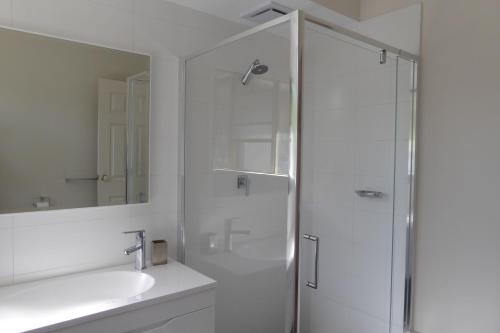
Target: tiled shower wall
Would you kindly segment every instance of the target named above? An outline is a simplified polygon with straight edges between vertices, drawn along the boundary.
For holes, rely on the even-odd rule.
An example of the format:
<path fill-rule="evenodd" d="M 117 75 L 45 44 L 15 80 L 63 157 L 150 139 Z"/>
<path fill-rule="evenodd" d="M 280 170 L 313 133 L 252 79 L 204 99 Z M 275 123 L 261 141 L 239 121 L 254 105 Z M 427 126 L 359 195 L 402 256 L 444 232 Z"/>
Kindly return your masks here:
<path fill-rule="evenodd" d="M 402 315 L 404 290 L 406 218 L 408 213 L 409 192 L 408 155 L 411 108 L 410 64 L 402 59 L 398 67 L 395 57 L 389 57 L 386 64 L 380 65 L 377 51 L 352 45 L 352 41 L 342 41 L 320 29 L 315 30 L 306 24 L 305 40 L 304 93 L 303 116 L 301 232 L 320 236 L 319 277 L 319 292 L 305 287 L 302 293 L 302 330 L 307 333 L 352 332 L 389 333 L 389 323 L 393 323 L 392 332 L 402 332 Z M 311 255 L 312 245 L 307 241 L 303 241 L 301 251 L 303 280 L 312 278 Z M 372 190 L 384 192 L 384 196 L 379 199 L 361 198 L 355 194 L 355 190 Z"/>
<path fill-rule="evenodd" d="M 129 262 L 134 259 L 123 255 L 123 248 L 133 243 L 133 236 L 123 236 L 121 231 L 145 227 L 148 238 L 168 239 L 170 255 L 175 257 L 177 232 L 178 130 L 179 57 L 214 43 L 243 30 L 243 26 L 226 21 L 161 0 L 0 0 L 0 25 L 23 30 L 110 47 L 146 53 L 151 55 L 151 85 L 152 89 L 151 114 L 151 203 L 135 205 L 62 210 L 58 211 L 0 215 L 0 286 L 36 278 Z"/>
<path fill-rule="evenodd" d="M 219 333 L 233 332 L 246 333 L 252 332 L 271 333 L 284 331 L 286 285 L 285 244 L 288 182 L 286 175 L 288 168 L 288 142 L 282 142 L 284 152 L 271 154 L 271 150 L 278 145 L 270 143 L 269 139 L 288 138 L 289 122 L 289 23 L 280 27 L 266 30 L 246 37 L 190 60 L 186 69 L 186 216 L 186 264 L 218 281 L 216 313 L 216 328 Z M 241 75 L 256 58 L 268 66 L 268 73 L 253 76 L 245 87 L 240 83 Z M 248 191 L 237 187 L 237 176 L 247 176 Z M 279 175 L 268 168 L 271 159 L 286 172 Z M 242 234 L 226 235 L 228 224 L 235 231 L 247 231 Z M 251 146 L 255 142 L 266 145 Z M 227 246 L 228 242 L 233 246 L 230 250 Z"/>

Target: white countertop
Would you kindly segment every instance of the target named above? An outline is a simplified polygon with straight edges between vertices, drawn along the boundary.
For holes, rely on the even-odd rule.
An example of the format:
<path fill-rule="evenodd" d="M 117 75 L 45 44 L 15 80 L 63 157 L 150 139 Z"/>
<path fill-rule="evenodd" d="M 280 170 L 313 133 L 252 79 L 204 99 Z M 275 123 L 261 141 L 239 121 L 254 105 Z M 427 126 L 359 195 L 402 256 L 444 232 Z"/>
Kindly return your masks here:
<path fill-rule="evenodd" d="M 14 285 L 0 288 L 0 332 L 5 333 L 32 332 L 45 332 L 55 329 L 59 329 L 87 322 L 151 305 L 165 302 L 214 288 L 216 284 L 215 281 L 173 260 L 169 260 L 168 265 L 150 266 L 142 272 L 154 278 L 155 282 L 152 288 L 133 297 L 105 300 L 80 307 L 73 307 L 71 311 L 65 311 L 57 303 L 57 288 L 54 288 L 54 293 L 51 299 L 43 300 L 37 299 L 28 304 L 30 312 L 24 306 L 20 306 L 11 300 L 18 294 L 22 293 L 26 294 L 26 290 L 36 289 L 55 282 L 63 282 L 67 278 L 82 277 L 100 272 L 134 271 L 132 264 L 112 267 L 98 270 L 79 273 Z M 85 293 L 85 289 L 77 292 Z"/>

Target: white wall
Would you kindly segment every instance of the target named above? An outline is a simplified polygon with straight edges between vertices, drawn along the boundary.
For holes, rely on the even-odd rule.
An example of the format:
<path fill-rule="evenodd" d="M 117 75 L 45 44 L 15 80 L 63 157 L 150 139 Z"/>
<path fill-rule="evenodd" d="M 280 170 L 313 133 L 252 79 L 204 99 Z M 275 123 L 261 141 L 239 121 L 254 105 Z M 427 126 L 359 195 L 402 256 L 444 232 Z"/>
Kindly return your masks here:
<path fill-rule="evenodd" d="M 339 13 L 350 17 L 354 19 L 359 20 L 360 16 L 360 0 L 312 0 L 312 1 L 322 5 L 335 11 Z"/>
<path fill-rule="evenodd" d="M 491 333 L 500 331 L 500 289 L 498 281 L 500 274 L 500 240 L 500 227 L 498 209 L 500 181 L 500 158 L 498 152 L 500 115 L 499 108 L 500 74 L 499 70 L 500 46 L 498 39 L 500 32 L 500 2 L 496 0 L 423 0 L 422 41 L 418 145 L 416 237 L 415 328 L 422 333 L 440 333 L 444 332 L 465 333 L 472 332 Z M 401 0 L 365 0 L 370 6 L 364 9 L 400 6 Z M 377 15 L 376 11 L 366 15 Z"/>
<path fill-rule="evenodd" d="M 377 16 L 399 10 L 400 9 L 408 7 L 416 3 L 421 3 L 421 0 L 360 0 L 360 16 L 362 20 L 368 19 L 372 17 Z"/>
<path fill-rule="evenodd" d="M 362 34 L 380 41 L 392 46 L 413 54 L 418 55 L 420 51 L 421 17 L 422 19 L 421 4 L 416 4 L 411 6 L 386 13 L 386 14 L 371 18 L 352 24 L 348 24 L 345 26 Z"/>
<path fill-rule="evenodd" d="M 340 14 L 321 6 L 309 6 L 306 10 L 309 14 L 333 23 L 340 26 L 350 29 L 379 41 L 414 54 L 419 54 L 420 48 L 421 8 L 419 4 L 415 4 L 412 6 L 402 8 L 387 12 L 383 15 L 372 17 L 359 21 Z M 365 0 L 368 1 L 377 1 L 375 0 Z"/>
<path fill-rule="evenodd" d="M 231 23 L 160 0 L 0 0 L 0 24 L 16 28 L 123 49 L 134 50 L 151 54 L 152 69 L 151 86 L 152 90 L 151 111 L 151 204 L 65 210 L 58 211 L 0 215 L 0 285 L 39 277 L 127 262 L 134 259 L 123 256 L 122 249 L 133 242 L 133 237 L 121 235 L 121 231 L 137 228 L 146 228 L 148 238 L 167 238 L 170 252 L 175 257 L 177 230 L 177 168 L 178 130 L 178 82 L 179 64 L 178 57 L 241 31 L 241 26 Z"/>
<path fill-rule="evenodd" d="M 498 147 L 500 140 L 500 94 L 500 42 L 500 2 L 496 0 L 425 0 L 423 7 L 421 97 L 420 102 L 417 199 L 417 266 L 415 319 L 416 329 L 423 333 L 453 332 L 458 333 L 474 332 L 491 333 L 500 331 L 500 259 L 500 227 L 498 210 L 500 181 L 500 158 Z"/>

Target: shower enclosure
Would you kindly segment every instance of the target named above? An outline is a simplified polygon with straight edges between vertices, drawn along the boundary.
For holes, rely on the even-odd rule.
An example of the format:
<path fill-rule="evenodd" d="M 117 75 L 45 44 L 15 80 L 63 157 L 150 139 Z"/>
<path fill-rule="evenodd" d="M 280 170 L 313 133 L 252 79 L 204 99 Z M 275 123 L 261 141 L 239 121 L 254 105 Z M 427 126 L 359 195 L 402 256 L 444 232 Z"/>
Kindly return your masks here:
<path fill-rule="evenodd" d="M 179 226 L 179 258 L 188 265 L 217 280 L 216 333 L 285 332 L 322 333 L 377 333 L 402 332 L 411 327 L 412 247 L 417 57 L 297 11 L 242 33 L 185 59 L 185 91 L 182 146 L 183 216 Z"/>

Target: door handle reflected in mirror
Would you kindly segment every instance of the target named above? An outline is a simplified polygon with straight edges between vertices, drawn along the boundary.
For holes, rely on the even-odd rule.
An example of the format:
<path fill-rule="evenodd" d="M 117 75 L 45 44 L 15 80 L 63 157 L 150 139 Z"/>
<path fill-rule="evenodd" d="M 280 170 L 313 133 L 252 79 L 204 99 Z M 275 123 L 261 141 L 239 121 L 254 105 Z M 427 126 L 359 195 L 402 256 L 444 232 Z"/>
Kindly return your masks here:
<path fill-rule="evenodd" d="M 101 175 L 100 177 L 99 175 L 99 180 L 105 182 L 110 180 L 109 176 L 107 175 Z"/>

